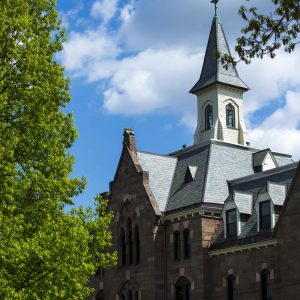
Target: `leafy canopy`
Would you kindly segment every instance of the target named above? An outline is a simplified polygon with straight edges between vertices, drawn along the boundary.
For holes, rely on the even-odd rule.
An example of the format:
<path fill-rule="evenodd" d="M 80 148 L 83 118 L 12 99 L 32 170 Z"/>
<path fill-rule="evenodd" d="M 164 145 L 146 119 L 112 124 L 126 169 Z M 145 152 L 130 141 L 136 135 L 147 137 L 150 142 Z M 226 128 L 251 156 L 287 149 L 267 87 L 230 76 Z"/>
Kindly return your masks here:
<path fill-rule="evenodd" d="M 111 244 L 111 234 L 108 227 L 113 216 L 107 210 L 107 202 L 96 196 L 96 210 L 73 209 L 70 213 L 65 213 L 65 205 L 73 203 L 72 198 L 82 192 L 86 179 L 70 178 L 74 159 L 69 150 L 77 136 L 73 123 L 72 115 L 64 112 L 65 105 L 70 101 L 69 82 L 65 77 L 63 67 L 55 61 L 55 56 L 61 50 L 65 36 L 58 18 L 54 0 L 1 0 L 0 23 L 0 185 L 0 299 L 84 299 L 91 291 L 87 286 L 88 279 L 99 266 L 105 267 L 115 262 L 116 255 L 107 251 Z"/>
<path fill-rule="evenodd" d="M 259 13 L 256 7 L 247 8 L 246 6 L 241 6 L 239 12 L 244 21 L 246 21 L 246 26 L 242 30 L 242 36 L 237 39 L 237 44 L 235 48 L 241 60 L 247 64 L 251 63 L 252 58 L 262 58 L 266 55 L 274 58 L 278 49 L 282 47 L 287 52 L 291 53 L 300 42 L 299 34 L 300 30 L 300 0 L 272 0 L 273 6 L 273 10 L 268 14 Z M 222 63 L 237 63 L 232 56 L 225 55 L 221 57 Z"/>

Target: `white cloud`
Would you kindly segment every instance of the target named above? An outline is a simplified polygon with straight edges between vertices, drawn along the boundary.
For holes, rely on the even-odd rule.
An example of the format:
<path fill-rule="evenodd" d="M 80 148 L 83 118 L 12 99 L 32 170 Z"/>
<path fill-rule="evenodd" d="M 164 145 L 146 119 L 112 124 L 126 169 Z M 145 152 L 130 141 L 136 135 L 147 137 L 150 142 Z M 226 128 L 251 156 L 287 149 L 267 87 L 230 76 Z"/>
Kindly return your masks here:
<path fill-rule="evenodd" d="M 96 71 L 98 81 L 99 80 L 110 76 L 110 72 L 113 67 L 116 58 L 120 51 L 120 50 L 112 38 L 107 36 L 106 33 L 101 30 L 89 30 L 82 33 L 71 33 L 69 40 L 64 45 L 64 49 L 62 53 L 62 59 L 67 71 L 71 72 L 75 77 L 79 75 L 94 79 Z M 99 66 L 101 62 L 104 66 L 103 67 Z M 94 68 L 98 66 L 97 70 Z"/>
<path fill-rule="evenodd" d="M 296 51 L 291 54 L 286 53 L 282 51 L 278 52 L 276 58 L 274 59 L 267 57 L 263 59 L 256 59 L 249 65 L 243 65 L 245 64 L 238 65 L 241 77 L 251 88 L 251 90 L 245 94 L 245 107 L 246 113 L 250 113 L 267 105 L 272 101 L 277 101 L 287 89 L 293 89 L 300 85 L 300 78 L 297 66 L 300 66 L 300 52 L 298 48 Z"/>
<path fill-rule="evenodd" d="M 100 17 L 103 21 L 104 24 L 108 23 L 115 14 L 116 14 L 118 1 L 116 0 L 98 0 L 94 2 L 91 9 L 91 16 L 95 18 L 99 18 Z"/>
<path fill-rule="evenodd" d="M 299 128 L 300 122 L 300 92 L 296 92 L 288 91 L 286 97 L 285 106 L 276 110 L 275 112 L 266 118 L 260 126 L 250 131 L 250 140 L 253 145 L 264 148 L 269 147 L 274 151 L 280 151 L 293 154 L 296 159 L 300 159 L 300 132 Z"/>
<path fill-rule="evenodd" d="M 166 49 L 158 51 L 150 49 L 139 53 L 137 56 L 125 59 L 120 62 L 110 82 L 110 87 L 104 92 L 104 107 L 111 113 L 115 113 L 127 115 L 150 113 L 158 109 L 167 109 L 171 112 L 180 112 L 184 114 L 194 109 L 195 99 L 187 93 L 192 86 L 195 80 L 195 74 L 199 73 L 198 66 L 201 60 L 201 56 L 198 51 L 191 52 L 186 49 L 180 48 L 178 49 Z"/>

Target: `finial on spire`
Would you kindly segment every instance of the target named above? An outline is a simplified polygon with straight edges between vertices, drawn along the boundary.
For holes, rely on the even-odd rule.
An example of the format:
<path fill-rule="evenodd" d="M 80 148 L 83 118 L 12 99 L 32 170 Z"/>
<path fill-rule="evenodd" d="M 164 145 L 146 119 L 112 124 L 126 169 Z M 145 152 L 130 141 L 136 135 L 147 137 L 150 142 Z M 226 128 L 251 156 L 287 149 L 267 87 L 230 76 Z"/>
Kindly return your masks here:
<path fill-rule="evenodd" d="M 211 0 L 211 4 L 212 2 L 215 6 L 215 17 L 217 14 L 217 4 L 219 0 Z"/>

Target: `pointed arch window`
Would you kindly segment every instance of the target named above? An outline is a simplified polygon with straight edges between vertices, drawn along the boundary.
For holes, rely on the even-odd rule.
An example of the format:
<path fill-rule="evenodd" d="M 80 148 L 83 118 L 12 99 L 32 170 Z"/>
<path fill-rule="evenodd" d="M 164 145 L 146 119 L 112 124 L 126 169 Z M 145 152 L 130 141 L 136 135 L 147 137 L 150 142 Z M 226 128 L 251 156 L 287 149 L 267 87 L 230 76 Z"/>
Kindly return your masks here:
<path fill-rule="evenodd" d="M 176 260 L 180 260 L 181 258 L 181 242 L 180 233 L 179 231 L 175 231 L 174 234 L 174 259 Z"/>
<path fill-rule="evenodd" d="M 231 103 L 226 106 L 226 123 L 228 128 L 235 128 L 235 109 L 234 107 Z"/>
<path fill-rule="evenodd" d="M 102 289 L 97 295 L 96 294 L 95 300 L 104 300 L 104 293 Z"/>
<path fill-rule="evenodd" d="M 128 290 L 127 295 L 127 300 L 133 300 L 133 294 L 131 290 Z"/>
<path fill-rule="evenodd" d="M 188 279 L 184 277 L 181 277 L 177 282 L 175 285 L 176 291 L 176 300 L 191 300 L 191 285 Z"/>
<path fill-rule="evenodd" d="M 135 234 L 135 263 L 138 264 L 140 263 L 140 240 L 139 229 L 138 225 L 135 225 L 134 236 Z"/>
<path fill-rule="evenodd" d="M 121 265 L 124 266 L 126 265 L 126 242 L 125 231 L 122 227 L 120 234 L 120 238 L 121 254 Z"/>
<path fill-rule="evenodd" d="M 264 300 L 272 300 L 271 280 L 270 276 L 270 272 L 267 270 L 263 270 L 261 273 L 261 299 Z"/>
<path fill-rule="evenodd" d="M 130 265 L 133 264 L 133 241 L 132 226 L 132 222 L 130 218 L 129 218 L 127 222 L 127 236 L 128 252 L 128 262 Z"/>
<path fill-rule="evenodd" d="M 237 299 L 236 292 L 236 284 L 235 277 L 233 275 L 229 275 L 231 276 L 228 276 L 227 281 L 227 299 L 230 300 L 235 300 Z"/>
<path fill-rule="evenodd" d="M 205 110 L 205 129 L 208 130 L 212 128 L 213 124 L 213 107 L 211 105 L 207 105 L 207 106 Z"/>

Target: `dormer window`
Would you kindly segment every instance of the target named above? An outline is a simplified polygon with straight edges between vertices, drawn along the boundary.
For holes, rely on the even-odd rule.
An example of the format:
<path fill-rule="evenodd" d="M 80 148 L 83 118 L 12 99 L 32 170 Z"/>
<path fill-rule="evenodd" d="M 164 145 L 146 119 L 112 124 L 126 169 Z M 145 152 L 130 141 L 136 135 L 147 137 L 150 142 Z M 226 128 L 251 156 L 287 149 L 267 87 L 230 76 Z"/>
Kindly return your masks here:
<path fill-rule="evenodd" d="M 226 107 L 226 123 L 228 128 L 235 128 L 235 110 L 232 104 L 228 104 Z"/>
<path fill-rule="evenodd" d="M 264 230 L 272 228 L 271 227 L 271 202 L 269 201 L 259 202 L 259 216 L 260 230 Z"/>
<path fill-rule="evenodd" d="M 226 227 L 227 237 L 232 237 L 237 236 L 237 210 L 235 209 L 230 210 L 226 211 Z"/>
<path fill-rule="evenodd" d="M 213 124 L 213 107 L 211 105 L 207 105 L 207 106 L 205 110 L 205 129 L 208 130 L 212 128 Z"/>

